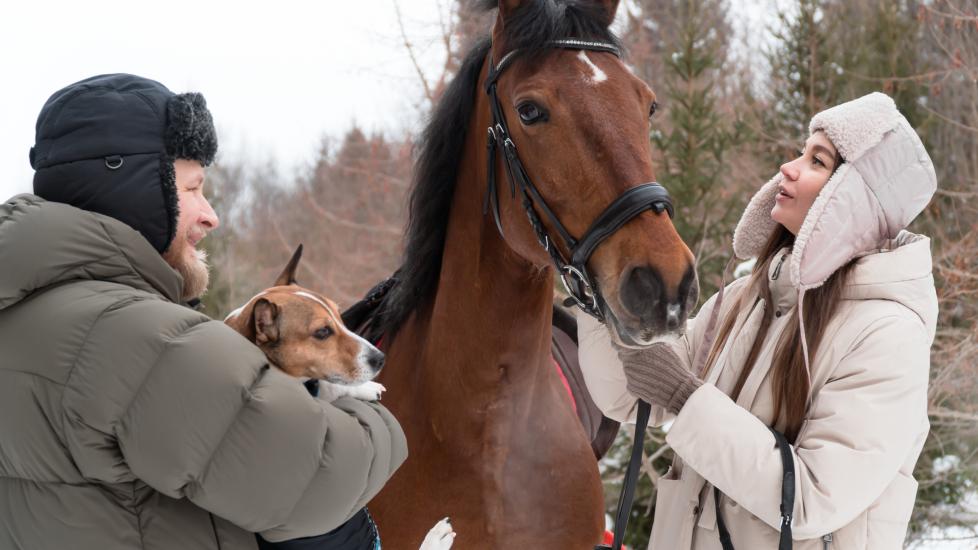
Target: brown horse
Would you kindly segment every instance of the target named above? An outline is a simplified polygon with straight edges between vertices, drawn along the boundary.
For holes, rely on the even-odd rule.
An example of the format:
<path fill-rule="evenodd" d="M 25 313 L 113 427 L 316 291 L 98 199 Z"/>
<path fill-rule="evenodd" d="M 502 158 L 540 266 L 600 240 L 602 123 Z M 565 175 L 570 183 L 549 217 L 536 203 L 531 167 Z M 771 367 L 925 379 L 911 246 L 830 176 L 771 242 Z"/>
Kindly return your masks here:
<path fill-rule="evenodd" d="M 539 244 L 518 195 L 511 195 L 502 159 L 497 154 L 495 171 L 502 233 L 483 208 L 487 187 L 487 129 L 493 122 L 484 86 L 490 54 L 495 61 L 517 48 L 519 56 L 499 79 L 497 93 L 512 137 L 529 177 L 566 229 L 579 237 L 602 211 L 627 189 L 653 180 L 648 120 L 656 95 L 612 53 L 551 48 L 552 41 L 567 38 L 615 43 L 609 28 L 618 0 L 502 0 L 490 36 L 472 49 L 435 111 L 423 136 L 411 201 L 405 257 L 399 283 L 385 303 L 387 366 L 379 379 L 389 390 L 383 399 L 406 431 L 411 456 L 371 505 L 387 548 L 416 548 L 434 521 L 449 515 L 458 534 L 457 547 L 468 550 L 530 547 L 540 549 L 589 549 L 600 540 L 604 527 L 602 487 L 595 459 L 549 356 L 554 275 L 549 255 Z M 680 330 L 697 294 L 692 254 L 679 237 L 667 215 L 647 210 L 627 223 L 599 246 L 587 264 L 602 295 L 601 308 L 620 342 L 647 343 L 656 335 Z"/>

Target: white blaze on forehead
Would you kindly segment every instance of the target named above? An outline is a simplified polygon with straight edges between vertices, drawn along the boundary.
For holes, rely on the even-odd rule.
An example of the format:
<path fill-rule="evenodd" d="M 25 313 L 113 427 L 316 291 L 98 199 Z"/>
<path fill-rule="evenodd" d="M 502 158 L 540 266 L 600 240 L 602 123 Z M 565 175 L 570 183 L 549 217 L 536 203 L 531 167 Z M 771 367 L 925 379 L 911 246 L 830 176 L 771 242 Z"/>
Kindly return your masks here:
<path fill-rule="evenodd" d="M 608 79 L 607 75 L 596 65 L 588 57 L 586 52 L 582 50 L 579 53 L 577 57 L 591 69 L 592 73 L 591 77 L 585 77 L 585 80 L 594 84 L 602 82 Z"/>
<path fill-rule="evenodd" d="M 323 301 L 319 298 L 309 293 L 302 291 L 296 291 L 295 293 L 296 295 L 310 299 L 318 303 L 324 307 L 328 311 L 330 310 L 329 306 Z"/>
<path fill-rule="evenodd" d="M 336 325 L 337 329 L 342 331 L 361 340 L 361 338 L 351 331 L 347 330 L 345 326 L 329 306 L 322 300 L 318 297 L 304 291 L 296 291 L 295 294 L 302 297 L 312 300 L 324 307 L 332 320 Z"/>

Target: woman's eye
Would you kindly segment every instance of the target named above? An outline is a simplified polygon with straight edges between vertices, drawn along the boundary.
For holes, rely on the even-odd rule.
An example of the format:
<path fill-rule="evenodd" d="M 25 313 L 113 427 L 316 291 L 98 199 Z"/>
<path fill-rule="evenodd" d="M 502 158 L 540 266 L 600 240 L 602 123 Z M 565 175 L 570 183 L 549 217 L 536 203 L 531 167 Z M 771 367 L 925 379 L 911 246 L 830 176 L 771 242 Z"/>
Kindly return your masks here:
<path fill-rule="evenodd" d="M 813 163 L 817 164 L 823 167 L 826 167 L 825 163 L 820 159 L 817 157 L 813 157 Z"/>
<path fill-rule="evenodd" d="M 547 120 L 547 115 L 544 110 L 534 103 L 530 102 L 526 102 L 521 104 L 516 108 L 523 124 L 530 125 L 539 122 Z"/>
<path fill-rule="evenodd" d="M 324 327 L 319 329 L 314 332 L 314 337 L 320 340 L 324 340 L 334 333 L 330 327 Z"/>

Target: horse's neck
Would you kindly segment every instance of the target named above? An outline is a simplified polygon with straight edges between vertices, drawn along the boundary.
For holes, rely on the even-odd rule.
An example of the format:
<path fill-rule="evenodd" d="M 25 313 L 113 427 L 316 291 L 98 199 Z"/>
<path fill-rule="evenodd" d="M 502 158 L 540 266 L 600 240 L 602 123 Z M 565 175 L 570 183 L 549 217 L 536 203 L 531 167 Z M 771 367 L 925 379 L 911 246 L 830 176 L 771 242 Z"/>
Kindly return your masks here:
<path fill-rule="evenodd" d="M 453 375 L 461 380 L 471 380 L 478 387 L 490 389 L 491 383 L 505 376 L 510 382 L 525 381 L 539 375 L 539 365 L 548 359 L 550 352 L 550 323 L 553 289 L 549 271 L 533 267 L 510 251 L 497 234 L 484 235 L 472 242 L 473 233 L 468 226 L 483 224 L 481 214 L 466 221 L 460 218 L 454 209 L 448 232 L 438 288 L 426 323 L 428 351 L 439 356 L 430 358 L 434 364 L 425 366 L 455 371 Z"/>
<path fill-rule="evenodd" d="M 483 215 L 482 204 L 485 185 L 485 121 L 475 120 L 470 130 L 454 195 L 448 225 L 438 288 L 430 307 L 413 319 L 415 336 L 424 341 L 425 371 L 429 374 L 445 374 L 458 381 L 470 381 L 464 386 L 494 391 L 494 383 L 504 378 L 510 382 L 526 382 L 544 375 L 539 367 L 549 361 L 553 286 L 551 270 L 536 266 L 517 255 L 503 240 L 491 219 L 491 214 Z"/>

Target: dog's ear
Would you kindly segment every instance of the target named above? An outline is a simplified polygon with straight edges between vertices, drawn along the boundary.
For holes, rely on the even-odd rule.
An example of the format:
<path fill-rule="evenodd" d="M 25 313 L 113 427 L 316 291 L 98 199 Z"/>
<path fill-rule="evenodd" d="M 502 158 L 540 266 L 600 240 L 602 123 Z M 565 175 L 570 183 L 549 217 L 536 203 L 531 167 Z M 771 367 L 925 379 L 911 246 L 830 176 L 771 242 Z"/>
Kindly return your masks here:
<path fill-rule="evenodd" d="M 224 322 L 251 342 L 255 341 L 254 325 L 253 318 L 254 304 L 250 303 L 233 312 L 226 317 Z"/>
<path fill-rule="evenodd" d="M 303 245 L 299 244 L 292 257 L 281 274 L 280 274 L 273 286 L 280 286 L 295 285 L 296 283 L 295 273 L 297 266 L 302 254 Z"/>
<path fill-rule="evenodd" d="M 260 298 L 255 304 L 253 310 L 253 322 L 255 338 L 255 342 L 260 345 L 266 344 L 277 341 L 279 337 L 279 309 L 277 305 L 264 298 Z"/>

